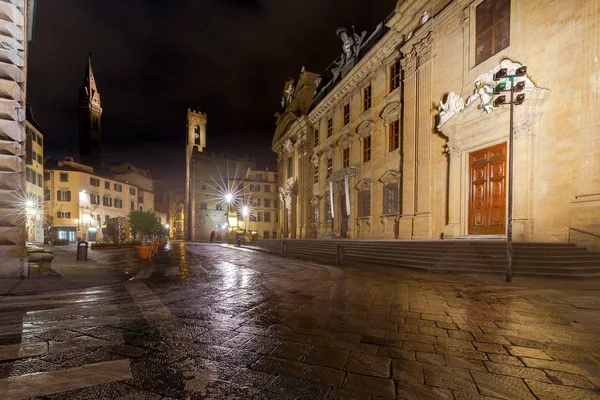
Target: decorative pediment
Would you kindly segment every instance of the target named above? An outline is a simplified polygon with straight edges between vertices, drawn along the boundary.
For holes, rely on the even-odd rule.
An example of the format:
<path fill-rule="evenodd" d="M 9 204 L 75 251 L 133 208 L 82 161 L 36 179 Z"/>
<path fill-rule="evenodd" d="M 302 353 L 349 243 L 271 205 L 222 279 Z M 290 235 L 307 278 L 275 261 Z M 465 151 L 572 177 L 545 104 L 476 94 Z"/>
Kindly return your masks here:
<path fill-rule="evenodd" d="M 476 78 L 474 84 L 475 86 L 474 93 L 465 100 L 455 93 L 451 91 L 446 97 L 446 102 L 440 101 L 438 106 L 439 116 L 439 120 L 437 126 L 438 130 L 451 119 L 469 109 L 473 104 L 478 103 L 477 108 L 484 111 L 489 114 L 494 111 L 494 90 L 497 84 L 502 81 L 506 83 L 508 88 L 510 84 L 508 77 L 498 82 L 494 81 L 494 76 L 501 68 L 506 68 L 508 75 L 513 75 L 522 65 L 505 58 L 501 63 L 488 72 L 480 75 Z M 525 93 L 527 102 L 527 92 L 533 92 L 542 90 L 542 88 L 536 87 L 527 75 L 514 78 L 514 85 L 518 82 L 523 81 L 525 85 L 523 92 Z"/>
<path fill-rule="evenodd" d="M 387 170 L 378 180 L 384 184 L 386 184 L 391 183 L 400 181 L 399 180 L 401 175 L 400 171 L 396 170 Z"/>
<path fill-rule="evenodd" d="M 368 190 L 370 189 L 373 182 L 369 179 L 367 178 L 363 178 L 365 179 L 360 180 L 355 187 L 356 189 L 360 191 L 363 190 Z"/>
<path fill-rule="evenodd" d="M 329 145 L 324 149 L 324 153 L 325 153 L 327 160 L 332 159 L 333 155 L 333 150 L 334 150 L 333 146 Z"/>
<path fill-rule="evenodd" d="M 343 149 L 347 149 L 348 148 L 352 138 L 350 134 L 345 134 L 341 136 L 337 142 L 338 146 L 339 146 Z"/>
<path fill-rule="evenodd" d="M 362 138 L 364 138 L 370 136 L 372 131 L 373 121 L 369 120 L 364 120 L 366 121 L 361 122 L 356 129 L 357 134 Z"/>
<path fill-rule="evenodd" d="M 380 114 L 380 116 L 386 125 L 400 118 L 400 114 L 401 106 L 399 102 L 393 101 L 386 105 Z"/>

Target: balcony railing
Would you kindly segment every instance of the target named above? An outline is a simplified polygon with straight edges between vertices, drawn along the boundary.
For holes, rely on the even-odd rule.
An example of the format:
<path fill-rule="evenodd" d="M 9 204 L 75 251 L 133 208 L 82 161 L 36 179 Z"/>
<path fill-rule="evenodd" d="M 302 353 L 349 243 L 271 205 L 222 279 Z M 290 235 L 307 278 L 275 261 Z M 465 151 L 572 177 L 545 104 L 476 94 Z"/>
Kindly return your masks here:
<path fill-rule="evenodd" d="M 339 170 L 334 172 L 331 178 L 334 182 L 337 181 L 343 180 L 345 176 L 354 176 L 358 175 L 359 171 L 359 167 L 357 166 L 351 166 Z"/>

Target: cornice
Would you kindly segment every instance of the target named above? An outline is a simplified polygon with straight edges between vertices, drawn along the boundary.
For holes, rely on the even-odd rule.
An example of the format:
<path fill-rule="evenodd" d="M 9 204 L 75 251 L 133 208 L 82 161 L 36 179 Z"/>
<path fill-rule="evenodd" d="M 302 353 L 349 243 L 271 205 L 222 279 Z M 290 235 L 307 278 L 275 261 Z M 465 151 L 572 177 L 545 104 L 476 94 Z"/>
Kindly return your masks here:
<path fill-rule="evenodd" d="M 402 35 L 390 29 L 386 34 L 369 53 L 362 58 L 359 62 L 309 114 L 308 118 L 312 125 L 329 112 L 349 93 L 372 71 L 380 67 L 382 61 L 402 42 Z"/>

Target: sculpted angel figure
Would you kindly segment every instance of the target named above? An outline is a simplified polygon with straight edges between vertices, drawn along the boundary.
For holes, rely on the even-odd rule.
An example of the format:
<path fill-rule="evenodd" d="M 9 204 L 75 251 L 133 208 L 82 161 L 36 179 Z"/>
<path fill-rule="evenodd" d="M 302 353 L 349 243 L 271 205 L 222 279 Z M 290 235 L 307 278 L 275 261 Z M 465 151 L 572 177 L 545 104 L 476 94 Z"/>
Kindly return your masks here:
<path fill-rule="evenodd" d="M 465 106 L 464 101 L 455 92 L 450 92 L 446 99 L 446 104 L 440 101 L 438 107 L 439 114 L 440 120 L 437 126 L 439 128 L 451 118 L 455 115 L 460 113 L 464 110 Z"/>
<path fill-rule="evenodd" d="M 343 65 L 354 56 L 358 54 L 361 45 L 367 33 L 366 31 L 363 31 L 360 36 L 354 32 L 352 36 L 350 36 L 347 31 L 346 28 L 342 27 L 337 30 L 337 34 L 341 39 L 343 43 L 342 46 L 343 51 L 341 63 Z"/>
<path fill-rule="evenodd" d="M 293 91 L 294 89 L 292 83 L 290 83 L 288 87 L 285 91 L 286 98 L 288 103 L 291 103 L 292 99 Z"/>
<path fill-rule="evenodd" d="M 494 94 L 494 86 L 492 85 L 486 84 L 484 80 L 477 80 L 475 84 L 476 88 L 474 94 L 469 97 L 466 104 L 466 107 L 470 106 L 478 98 L 482 101 L 478 107 L 478 108 L 483 109 L 488 113 L 492 112 L 494 108 L 492 102 Z"/>

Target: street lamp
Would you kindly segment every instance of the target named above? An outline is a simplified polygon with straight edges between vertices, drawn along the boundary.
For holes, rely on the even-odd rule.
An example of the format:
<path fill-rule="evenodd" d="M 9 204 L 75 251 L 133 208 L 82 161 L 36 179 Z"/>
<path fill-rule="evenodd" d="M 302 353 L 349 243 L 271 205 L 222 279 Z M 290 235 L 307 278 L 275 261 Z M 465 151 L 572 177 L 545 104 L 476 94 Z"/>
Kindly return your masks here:
<path fill-rule="evenodd" d="M 524 77 L 527 71 L 527 67 L 523 66 L 515 70 L 515 74 L 509 75 L 504 67 L 494 74 L 494 81 L 500 81 L 495 88 L 494 93 L 499 94 L 503 92 L 510 92 L 510 101 L 506 103 L 506 95 L 499 95 L 494 102 L 494 106 L 510 104 L 510 110 L 509 154 L 508 167 L 508 208 L 507 212 L 508 216 L 507 231 L 507 253 L 506 282 L 512 282 L 512 270 L 513 212 L 513 163 L 514 121 L 514 106 L 523 104 L 525 98 L 525 94 L 519 93 L 515 99 L 515 92 L 521 92 L 525 87 L 525 81 L 521 80 L 515 83 L 515 78 Z"/>
<path fill-rule="evenodd" d="M 249 216 L 249 210 L 248 206 L 243 206 L 242 211 L 242 215 L 244 219 L 245 222 L 244 237 L 246 237 L 247 226 L 249 221 L 248 221 L 247 217 Z"/>

